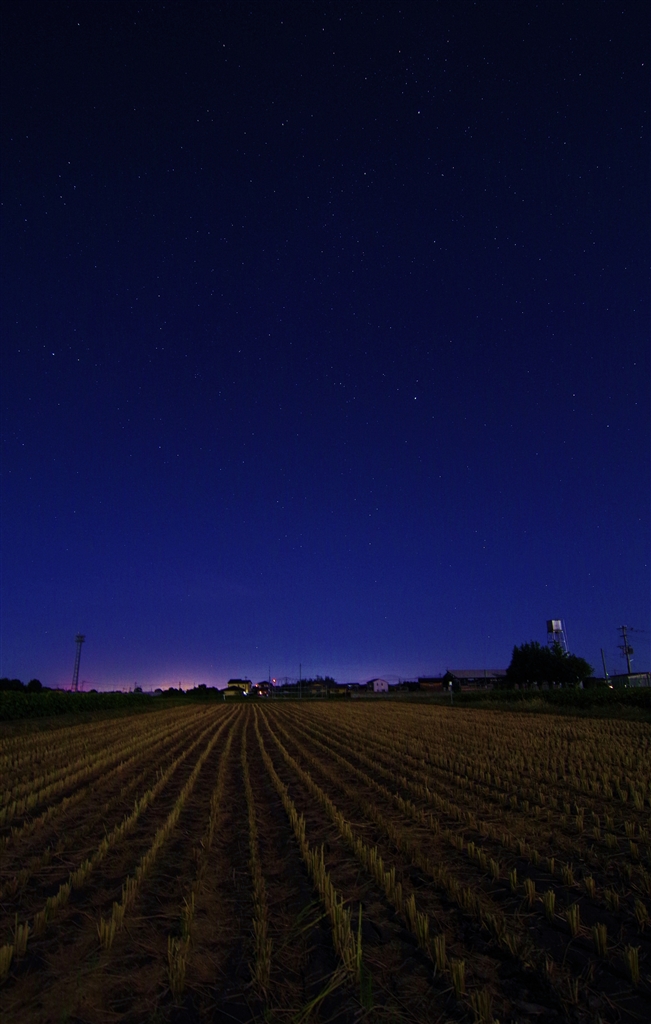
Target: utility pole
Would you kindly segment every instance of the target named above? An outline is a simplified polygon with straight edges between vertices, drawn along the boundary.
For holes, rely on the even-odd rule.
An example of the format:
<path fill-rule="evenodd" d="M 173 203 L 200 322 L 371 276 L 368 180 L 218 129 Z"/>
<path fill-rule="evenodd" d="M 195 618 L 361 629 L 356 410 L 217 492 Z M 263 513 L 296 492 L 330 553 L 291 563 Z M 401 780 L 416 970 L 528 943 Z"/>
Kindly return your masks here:
<path fill-rule="evenodd" d="M 78 685 L 80 662 L 82 644 L 85 640 L 85 635 L 77 634 L 75 639 L 76 641 L 76 650 L 72 681 L 72 692 L 78 692 Z"/>
<path fill-rule="evenodd" d="M 629 645 L 627 632 L 628 628 L 625 624 L 619 627 L 619 631 L 622 637 L 622 643 L 618 647 L 622 652 L 622 656 L 626 658 L 627 666 L 627 674 L 631 675 L 631 664 L 630 660 L 634 652 L 633 648 Z"/>
<path fill-rule="evenodd" d="M 603 648 L 601 650 L 601 654 L 604 673 L 605 680 L 608 681 L 608 677 L 609 678 L 606 666 L 605 656 Z"/>

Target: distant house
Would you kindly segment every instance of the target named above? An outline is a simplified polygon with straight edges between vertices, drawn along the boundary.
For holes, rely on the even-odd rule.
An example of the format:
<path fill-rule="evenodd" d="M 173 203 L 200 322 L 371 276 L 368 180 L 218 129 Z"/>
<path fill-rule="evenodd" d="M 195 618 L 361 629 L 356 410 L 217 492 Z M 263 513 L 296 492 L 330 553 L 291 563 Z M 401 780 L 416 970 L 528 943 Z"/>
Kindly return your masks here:
<path fill-rule="evenodd" d="M 262 697 L 267 697 L 271 695 L 272 689 L 271 685 L 267 680 L 253 684 L 251 688 L 251 694 Z"/>
<path fill-rule="evenodd" d="M 349 697 L 357 697 L 365 695 L 368 691 L 368 686 L 364 683 L 349 683 L 343 685 L 343 688 Z"/>
<path fill-rule="evenodd" d="M 389 684 L 387 680 L 379 678 L 374 678 L 367 682 L 367 688 L 374 693 L 388 693 L 389 689 Z"/>
<path fill-rule="evenodd" d="M 329 688 L 328 683 L 324 680 L 316 679 L 318 680 L 299 681 L 299 691 L 301 691 L 304 696 L 327 697 Z"/>
<path fill-rule="evenodd" d="M 226 690 L 224 692 L 224 698 L 235 698 L 244 696 L 249 694 L 251 687 L 251 681 L 247 679 L 232 679 L 228 681 Z"/>

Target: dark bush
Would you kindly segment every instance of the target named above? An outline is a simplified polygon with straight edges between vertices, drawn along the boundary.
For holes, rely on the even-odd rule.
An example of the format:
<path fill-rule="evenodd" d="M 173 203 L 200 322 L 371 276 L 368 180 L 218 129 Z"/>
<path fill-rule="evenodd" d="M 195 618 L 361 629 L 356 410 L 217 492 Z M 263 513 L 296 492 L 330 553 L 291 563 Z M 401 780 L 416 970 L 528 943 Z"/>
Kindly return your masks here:
<path fill-rule="evenodd" d="M 39 692 L 29 692 L 23 687 L 21 692 L 8 692 L 0 693 L 0 721 L 4 721 L 31 718 L 51 717 L 62 714 L 80 714 L 99 711 L 125 709 L 137 711 L 151 710 L 162 705 L 145 694 L 105 693 L 72 693 L 65 691 L 43 689 Z"/>

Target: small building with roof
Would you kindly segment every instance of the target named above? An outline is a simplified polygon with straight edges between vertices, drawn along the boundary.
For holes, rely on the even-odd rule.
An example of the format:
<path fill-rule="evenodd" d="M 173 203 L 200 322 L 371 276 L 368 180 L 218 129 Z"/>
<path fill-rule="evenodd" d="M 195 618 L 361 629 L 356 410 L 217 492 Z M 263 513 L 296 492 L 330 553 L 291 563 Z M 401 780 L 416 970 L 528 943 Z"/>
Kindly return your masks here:
<path fill-rule="evenodd" d="M 387 680 L 380 678 L 375 678 L 368 681 L 367 686 L 368 690 L 374 693 L 389 693 L 389 684 Z"/>
<path fill-rule="evenodd" d="M 251 681 L 247 679 L 230 679 L 224 692 L 224 698 L 235 698 L 244 696 L 249 694 L 251 687 Z"/>

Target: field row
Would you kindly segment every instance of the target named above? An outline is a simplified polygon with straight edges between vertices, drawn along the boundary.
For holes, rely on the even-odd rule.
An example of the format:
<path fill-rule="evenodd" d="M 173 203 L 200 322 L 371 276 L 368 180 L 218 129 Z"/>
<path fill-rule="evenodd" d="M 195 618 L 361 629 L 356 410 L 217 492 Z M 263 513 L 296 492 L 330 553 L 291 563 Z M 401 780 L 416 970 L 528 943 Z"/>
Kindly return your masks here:
<path fill-rule="evenodd" d="M 637 750 L 649 743 L 649 727 L 619 723 L 609 740 L 607 784 L 587 773 L 592 749 L 608 724 L 415 706 L 253 703 L 176 710 L 41 733 L 24 747 L 25 793 L 10 791 L 5 807 L 36 792 L 37 804 L 13 812 L 2 828 L 3 857 L 0 878 L 0 1008 L 4 1021 L 105 1020 L 107 1014 L 135 1021 L 174 1019 L 180 1005 L 202 1017 L 223 1014 L 241 1020 L 352 1019 L 362 1012 L 377 1020 L 541 1021 L 562 1019 L 616 1021 L 647 1019 L 651 1003 L 647 784 Z M 16 747 L 0 752 L 18 764 Z"/>

